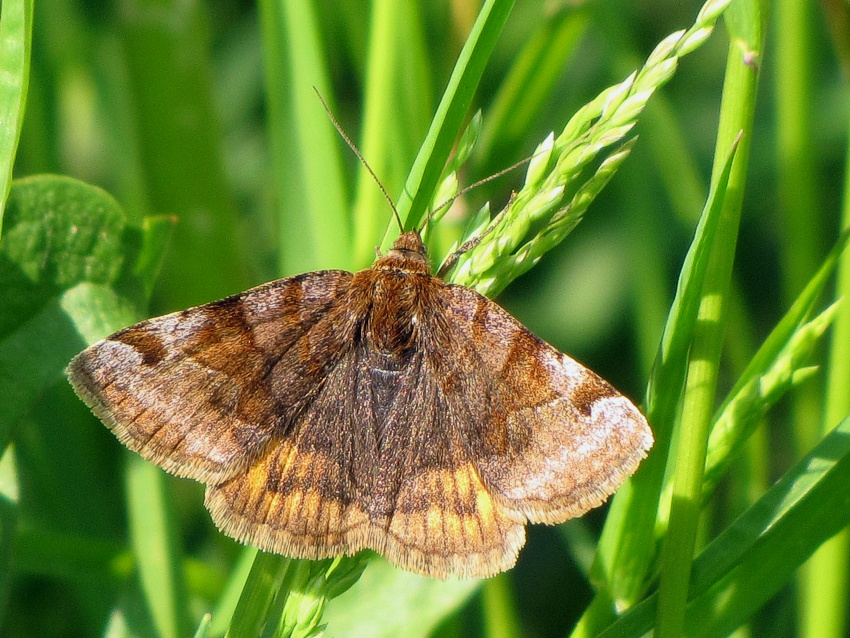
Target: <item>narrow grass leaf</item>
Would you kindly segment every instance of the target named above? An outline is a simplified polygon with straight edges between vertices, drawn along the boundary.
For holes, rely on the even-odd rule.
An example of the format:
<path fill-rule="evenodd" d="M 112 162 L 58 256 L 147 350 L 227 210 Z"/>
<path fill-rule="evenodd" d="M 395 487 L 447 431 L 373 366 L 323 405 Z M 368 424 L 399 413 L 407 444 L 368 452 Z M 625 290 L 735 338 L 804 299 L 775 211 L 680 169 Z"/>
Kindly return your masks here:
<path fill-rule="evenodd" d="M 133 114 L 132 130 L 142 164 L 146 202 L 155 212 L 177 215 L 180 219 L 174 230 L 176 249 L 167 253 L 163 269 L 166 274 L 158 283 L 159 298 L 172 308 L 203 303 L 245 289 L 249 282 L 247 262 L 239 243 L 239 214 L 222 159 L 223 140 L 218 120 L 211 78 L 211 51 L 206 22 L 206 7 L 201 3 L 162 2 L 153 4 L 143 0 L 127 0 L 113 13 L 121 43 L 120 55 L 132 94 L 128 106 Z M 131 179 L 137 167 L 131 165 L 126 175 Z"/>
<path fill-rule="evenodd" d="M 850 481 L 850 419 L 845 419 L 808 454 L 791 468 L 771 489 L 706 547 L 694 561 L 685 622 L 685 635 L 706 637 L 729 635 L 788 582 L 794 571 L 823 543 L 850 523 L 850 492 L 845 488 Z M 659 597 L 654 594 L 630 610 L 600 634 L 599 638 L 626 638 L 641 636 L 652 630 Z"/>
<path fill-rule="evenodd" d="M 149 298 L 152 292 L 161 268 L 177 219 L 173 216 L 146 216 L 142 222 L 142 240 L 141 247 L 132 272 L 133 276 L 139 279 L 143 286 L 144 299 Z"/>
<path fill-rule="evenodd" d="M 482 589 L 482 613 L 485 629 L 484 634 L 485 638 L 512 638 L 522 635 L 521 623 L 516 608 L 515 602 L 512 595 L 512 580 L 509 573 L 503 573 L 484 582 Z"/>
<path fill-rule="evenodd" d="M 793 335 L 811 314 L 827 282 L 837 266 L 850 238 L 850 229 L 842 234 L 815 274 L 802 291 L 786 314 L 772 331 L 741 376 L 718 411 L 722 412 L 737 393 L 755 377 L 760 376 L 759 371 L 763 371 L 789 341 Z"/>
<path fill-rule="evenodd" d="M 417 114 L 401 111 L 400 107 L 409 106 L 410 102 L 400 99 L 399 88 L 403 81 L 405 51 L 407 43 L 403 38 L 409 36 L 411 31 L 417 32 L 414 42 L 421 39 L 419 18 L 416 3 L 402 3 L 391 0 L 382 0 L 372 3 L 360 150 L 389 193 L 397 193 L 405 176 L 400 173 L 401 167 L 408 167 L 414 156 L 408 153 L 404 141 L 408 135 L 405 129 L 418 128 L 411 120 Z M 391 210 L 371 174 L 362 165 L 359 169 L 353 211 L 355 260 L 358 267 L 367 265 L 374 259 L 374 249 L 380 242 L 383 230 L 391 216 Z M 408 27 L 402 31 L 401 25 Z"/>
<path fill-rule="evenodd" d="M 521 144 L 549 99 L 558 80 L 563 77 L 564 68 L 568 65 L 588 27 L 588 13 L 571 9 L 554 13 L 532 34 L 518 54 L 497 91 L 487 115 L 480 145 L 475 152 L 480 162 L 497 169 L 492 163 L 494 158 L 502 158 L 516 145 Z"/>
<path fill-rule="evenodd" d="M 514 0 L 486 0 L 479 11 L 477 18 L 459 56 L 430 126 L 429 130 L 412 167 L 397 205 L 398 212 L 407 229 L 417 225 L 427 212 L 434 192 L 461 128 L 484 69 L 498 37 L 514 5 Z M 385 250 L 399 231 L 391 224 L 381 247 Z"/>
<path fill-rule="evenodd" d="M 257 552 L 234 612 L 227 634 L 228 638 L 238 638 L 242 636 L 260 636 L 267 623 L 270 609 L 278 593 L 284 585 L 287 574 L 293 561 L 282 556 L 261 552 Z M 277 625 L 278 617 L 273 624 Z"/>
<path fill-rule="evenodd" d="M 228 629 L 239 601 L 241 593 L 244 589 L 254 561 L 259 550 L 252 546 L 246 546 L 241 551 L 238 558 L 233 564 L 223 591 L 217 601 L 209 630 L 209 636 L 224 636 Z"/>
<path fill-rule="evenodd" d="M 205 638 L 210 635 L 209 631 L 211 623 L 211 614 L 205 614 L 202 618 L 196 631 L 193 638 Z"/>
<path fill-rule="evenodd" d="M 125 452 L 129 527 L 131 543 L 135 557 L 143 593 L 158 635 L 164 638 L 177 638 L 190 634 L 190 627 L 185 582 L 182 566 L 182 551 L 179 545 L 175 519 L 166 475 L 162 470 L 133 453 Z"/>
<path fill-rule="evenodd" d="M 823 324 L 828 312 L 828 324 L 834 312 L 834 305 L 813 321 L 807 321 L 823 289 L 837 265 L 850 237 L 850 231 L 846 231 L 786 314 L 768 336 L 719 408 L 709 441 L 709 453 L 706 463 L 706 495 L 711 491 L 728 465 L 731 455 L 751 433 L 760 418 L 794 383 L 793 376 L 826 328 Z M 784 369 L 774 372 L 775 368 L 784 364 Z M 815 339 L 803 339 L 810 333 Z M 778 373 L 783 374 L 781 379 L 773 378 Z"/>
<path fill-rule="evenodd" d="M 684 385 L 688 351 L 697 317 L 699 302 L 708 267 L 708 263 L 718 227 L 727 185 L 737 145 L 729 150 L 716 185 L 710 193 L 682 268 L 674 297 L 647 389 L 647 414 L 657 436 L 654 450 L 638 471 L 614 497 L 600 541 L 593 572 L 596 581 L 602 583 L 610 596 L 624 606 L 633 604 L 642 591 L 649 568 L 655 556 L 654 532 L 657 505 L 662 485 L 675 415 Z"/>
<path fill-rule="evenodd" d="M 263 0 L 260 4 L 264 41 L 264 65 L 266 72 L 266 92 L 269 102 L 268 127 L 274 161 L 274 171 L 279 211 L 280 265 L 283 275 L 329 267 L 348 267 L 350 259 L 350 225 L 347 190 L 337 133 L 314 92 L 314 87 L 333 106 L 333 96 L 314 6 L 306 0 Z"/>
<path fill-rule="evenodd" d="M 15 540 L 17 530 L 19 493 L 17 467 L 14 446 L 7 446 L 0 457 L 0 618 L 4 617 L 8 605 L 13 563 L 16 551 Z"/>

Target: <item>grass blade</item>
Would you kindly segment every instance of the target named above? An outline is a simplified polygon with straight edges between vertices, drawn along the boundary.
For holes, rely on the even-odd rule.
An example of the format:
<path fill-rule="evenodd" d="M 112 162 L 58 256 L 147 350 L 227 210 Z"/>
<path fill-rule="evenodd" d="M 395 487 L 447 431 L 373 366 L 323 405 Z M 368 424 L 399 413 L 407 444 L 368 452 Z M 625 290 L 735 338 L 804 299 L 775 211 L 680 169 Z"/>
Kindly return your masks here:
<path fill-rule="evenodd" d="M 373 3 L 365 88 L 362 131 L 359 148 L 390 194 L 398 193 L 406 175 L 401 172 L 410 166 L 431 114 L 432 100 L 427 91 L 412 98 L 407 95 L 407 86 L 428 86 L 427 79 L 431 63 L 430 57 L 421 53 L 423 37 L 421 19 L 416 3 L 401 3 L 390 0 L 380 0 Z M 357 176 L 356 194 L 353 207 L 355 261 L 358 267 L 368 265 L 374 258 L 375 247 L 379 244 L 391 212 L 372 176 L 360 165 Z"/>
<path fill-rule="evenodd" d="M 269 103 L 268 127 L 273 157 L 279 219 L 280 271 L 289 274 L 331 267 L 349 267 L 351 261 L 347 187 L 341 160 L 337 133 L 315 94 L 313 87 L 333 106 L 332 92 L 314 7 L 306 0 L 263 0 L 260 4 L 264 41 L 264 62 L 266 73 L 266 93 Z"/>
<path fill-rule="evenodd" d="M 609 595 L 620 605 L 632 605 L 642 591 L 655 553 L 654 540 L 656 510 L 664 475 L 675 416 L 685 379 L 687 356 L 698 314 L 700 294 L 707 275 L 709 258 L 717 233 L 727 186 L 736 150 L 737 144 L 726 155 L 726 162 L 715 187 L 710 194 L 681 271 L 677 292 L 670 310 L 656 361 L 649 382 L 647 394 L 647 413 L 656 435 L 656 444 L 652 453 L 631 480 L 615 496 L 600 540 L 598 554 L 593 569 L 597 579 L 608 584 Z"/>
<path fill-rule="evenodd" d="M 786 583 L 796 569 L 824 542 L 850 523 L 850 492 L 845 488 L 850 480 L 850 419 L 846 419 L 782 477 L 770 490 L 703 550 L 694 562 L 683 635 L 705 637 L 729 635 Z M 659 596 L 654 594 L 635 607 L 600 634 L 599 638 L 624 638 L 641 636 L 652 629 Z"/>
<path fill-rule="evenodd" d="M 191 634 L 190 617 L 186 608 L 187 600 L 185 580 L 182 568 L 182 550 L 179 543 L 167 477 L 163 471 L 135 454 L 126 452 L 126 475 L 131 545 L 135 556 L 143 593 L 158 636 L 165 638 L 178 638 Z"/>
<path fill-rule="evenodd" d="M 414 162 L 397 205 L 398 212 L 407 229 L 415 227 L 428 211 L 432 196 L 460 131 L 487 61 L 498 37 L 514 5 L 514 0 L 486 0 L 479 12 L 478 16 L 459 56 L 425 139 Z M 392 223 L 385 237 L 381 248 L 386 249 L 398 232 Z"/>
<path fill-rule="evenodd" d="M 147 199 L 155 214 L 176 214 L 180 220 L 174 231 L 174 249 L 166 254 L 158 290 L 168 308 L 174 308 L 203 303 L 243 289 L 248 286 L 247 265 L 238 240 L 238 211 L 223 167 L 220 131 L 215 110 L 210 72 L 210 52 L 202 4 L 168 0 L 154 5 L 144 0 L 126 0 L 117 14 L 132 95 L 132 104 L 147 190 Z"/>
<path fill-rule="evenodd" d="M 12 569 L 15 550 L 15 539 L 17 528 L 19 495 L 17 469 L 14 448 L 10 446 L 5 448 L 0 457 L 0 622 L 2 622 L 8 605 L 9 595 L 9 589 L 12 579 Z"/>

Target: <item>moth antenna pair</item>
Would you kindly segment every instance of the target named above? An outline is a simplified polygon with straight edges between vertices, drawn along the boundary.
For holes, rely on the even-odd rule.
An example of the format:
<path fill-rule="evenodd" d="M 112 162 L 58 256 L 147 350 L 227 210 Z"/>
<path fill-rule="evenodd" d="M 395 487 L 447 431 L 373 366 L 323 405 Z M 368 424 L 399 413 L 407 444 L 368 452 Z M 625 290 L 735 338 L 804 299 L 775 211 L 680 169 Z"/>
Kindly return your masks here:
<path fill-rule="evenodd" d="M 314 90 L 335 128 L 352 151 L 367 170 L 377 184 L 390 207 L 399 227 L 400 232 L 404 233 L 404 226 L 397 209 L 387 190 L 375 172 L 357 147 L 344 130 L 327 103 L 316 87 L 314 86 Z M 532 155 L 510 166 L 465 187 L 437 206 L 429 213 L 423 225 L 424 228 L 436 212 L 450 205 L 459 198 L 473 189 L 496 179 L 525 164 L 529 163 L 534 156 Z M 475 247 L 481 240 L 480 236 L 463 243 L 460 248 L 447 257 L 439 272 L 440 276 L 451 269 L 461 255 Z M 515 193 L 509 201 L 508 206 L 514 198 Z"/>

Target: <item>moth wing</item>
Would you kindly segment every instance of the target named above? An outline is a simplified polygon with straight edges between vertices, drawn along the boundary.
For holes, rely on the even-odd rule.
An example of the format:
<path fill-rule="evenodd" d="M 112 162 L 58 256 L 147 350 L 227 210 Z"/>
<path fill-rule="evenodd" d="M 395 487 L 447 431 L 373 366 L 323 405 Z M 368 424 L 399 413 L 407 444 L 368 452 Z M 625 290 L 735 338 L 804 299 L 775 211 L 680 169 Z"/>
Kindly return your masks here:
<path fill-rule="evenodd" d="M 368 348 L 352 348 L 328 373 L 319 392 L 300 414 L 286 438 L 276 441 L 246 473 L 207 489 L 206 505 L 223 533 L 266 550 L 294 557 L 317 559 L 371 548 L 397 566 L 428 576 L 444 578 L 452 574 L 470 577 L 487 577 L 513 566 L 525 539 L 522 521 L 493 500 L 467 455 L 462 442 L 446 421 L 449 417 L 436 379 L 431 375 L 422 356 L 414 355 L 388 382 L 387 371 L 375 366 Z"/>
<path fill-rule="evenodd" d="M 645 418 L 633 404 L 599 376 L 533 335 L 501 307 L 468 288 L 447 284 L 444 299 L 445 330 L 452 342 L 448 347 L 463 354 L 452 359 L 434 358 L 441 363 L 457 362 L 459 367 L 439 371 L 437 376 L 443 380 L 443 390 L 461 428 L 461 436 L 484 483 L 505 507 L 533 522 L 557 523 L 582 514 L 603 502 L 633 472 L 651 447 L 654 439 Z"/>
<path fill-rule="evenodd" d="M 309 389 L 305 387 L 306 372 L 328 365 L 325 359 L 336 351 L 334 342 L 326 348 L 314 348 L 315 339 L 330 333 L 321 327 L 347 289 L 352 274 L 341 271 L 319 271 L 271 282 L 228 298 L 138 323 L 97 342 L 76 356 L 65 371 L 78 395 L 127 447 L 172 473 L 205 482 L 218 482 L 243 470 L 258 455 L 277 429 L 285 428 Z M 271 378 L 295 379 L 285 393 L 271 387 Z M 287 369 L 287 375 L 272 375 L 275 370 Z"/>

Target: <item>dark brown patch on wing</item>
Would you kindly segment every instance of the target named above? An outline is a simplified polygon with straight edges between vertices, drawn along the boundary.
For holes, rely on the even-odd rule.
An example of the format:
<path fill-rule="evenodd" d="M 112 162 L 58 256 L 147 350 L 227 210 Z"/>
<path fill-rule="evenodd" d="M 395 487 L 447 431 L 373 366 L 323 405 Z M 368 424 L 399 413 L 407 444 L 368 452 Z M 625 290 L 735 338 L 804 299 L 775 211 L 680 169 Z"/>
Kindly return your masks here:
<path fill-rule="evenodd" d="M 586 417 L 591 417 L 594 404 L 607 397 L 615 397 L 620 394 L 610 385 L 591 371 L 587 369 L 587 373 L 582 383 L 576 386 L 571 395 L 571 400 L 572 404 L 580 413 Z"/>
<path fill-rule="evenodd" d="M 111 340 L 121 342 L 130 346 L 140 353 L 142 357 L 142 365 L 150 367 L 157 365 L 163 361 L 167 355 L 167 350 L 161 338 L 155 334 L 151 332 L 143 330 L 136 330 L 126 329 L 115 334 L 108 338 Z"/>

